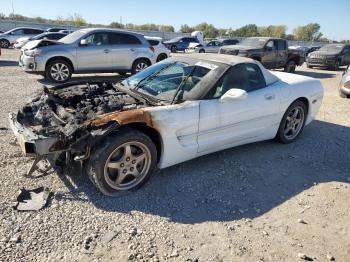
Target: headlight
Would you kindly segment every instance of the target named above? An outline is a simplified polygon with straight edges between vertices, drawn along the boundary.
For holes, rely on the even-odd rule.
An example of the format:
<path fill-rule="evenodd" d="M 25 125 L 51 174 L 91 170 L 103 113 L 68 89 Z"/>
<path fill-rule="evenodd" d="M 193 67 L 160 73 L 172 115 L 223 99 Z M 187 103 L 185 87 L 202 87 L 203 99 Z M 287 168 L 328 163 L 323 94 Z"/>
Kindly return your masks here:
<path fill-rule="evenodd" d="M 24 54 L 31 57 L 35 57 L 40 55 L 41 51 L 40 49 L 35 49 L 33 50 L 26 50 L 25 49 Z"/>

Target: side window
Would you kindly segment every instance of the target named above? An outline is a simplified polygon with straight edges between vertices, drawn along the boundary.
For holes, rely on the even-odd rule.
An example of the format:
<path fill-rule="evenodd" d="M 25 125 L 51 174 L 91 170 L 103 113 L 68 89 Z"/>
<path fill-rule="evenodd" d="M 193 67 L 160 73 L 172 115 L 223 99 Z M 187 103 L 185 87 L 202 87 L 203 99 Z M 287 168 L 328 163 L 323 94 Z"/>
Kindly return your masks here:
<path fill-rule="evenodd" d="M 43 33 L 43 31 L 42 30 L 34 29 L 24 29 L 24 34 L 34 34 L 32 35 Z"/>
<path fill-rule="evenodd" d="M 148 39 L 150 40 L 146 40 L 153 46 L 157 46 L 159 43 L 159 41 L 158 40 Z"/>
<path fill-rule="evenodd" d="M 24 30 L 22 29 L 18 29 L 13 31 L 12 30 L 12 35 L 23 35 L 24 34 Z"/>
<path fill-rule="evenodd" d="M 282 40 L 278 40 L 278 50 L 286 50 L 287 49 L 286 46 L 286 42 Z"/>
<path fill-rule="evenodd" d="M 347 46 L 346 45 L 343 51 L 343 54 L 348 54 L 346 55 L 350 54 L 350 45 Z"/>
<path fill-rule="evenodd" d="M 108 35 L 107 33 L 96 33 L 89 35 L 86 39 L 88 45 L 91 46 L 96 46 L 107 45 L 109 44 Z"/>
<path fill-rule="evenodd" d="M 219 98 L 229 90 L 234 88 L 238 89 L 242 89 L 247 92 L 251 92 L 265 87 L 266 85 L 264 77 L 260 69 L 257 65 L 249 63 L 244 63 L 233 66 L 229 69 L 218 83 L 214 89 L 212 97 L 215 98 Z"/>
<path fill-rule="evenodd" d="M 52 35 L 48 35 L 47 38 L 53 40 L 57 40 L 63 37 L 63 35 L 59 34 L 50 34 Z"/>
<path fill-rule="evenodd" d="M 137 44 L 141 44 L 141 41 L 136 37 L 132 35 L 119 33 L 109 33 L 110 43 L 113 45 L 121 45 L 132 44 L 130 45 Z"/>
<path fill-rule="evenodd" d="M 275 44 L 276 41 L 272 40 L 271 40 L 266 44 L 266 48 L 267 47 L 272 51 L 278 50 L 277 49 L 277 48 Z"/>
<path fill-rule="evenodd" d="M 206 45 L 208 46 L 212 47 L 210 46 L 215 46 L 215 42 L 210 42 Z"/>

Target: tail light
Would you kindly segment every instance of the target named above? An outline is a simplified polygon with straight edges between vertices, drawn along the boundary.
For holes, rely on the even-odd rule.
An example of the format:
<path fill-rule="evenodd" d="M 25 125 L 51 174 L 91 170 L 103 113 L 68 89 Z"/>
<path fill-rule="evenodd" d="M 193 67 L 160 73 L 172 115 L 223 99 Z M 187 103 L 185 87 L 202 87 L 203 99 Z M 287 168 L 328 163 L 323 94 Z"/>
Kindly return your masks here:
<path fill-rule="evenodd" d="M 167 44 L 163 42 L 162 44 L 163 44 L 165 48 L 168 48 L 168 45 Z"/>
<path fill-rule="evenodd" d="M 152 52 L 154 53 L 155 52 L 155 48 L 152 46 L 149 47 Z"/>
<path fill-rule="evenodd" d="M 350 89 L 350 81 L 348 81 L 344 83 L 344 88 L 349 89 Z"/>

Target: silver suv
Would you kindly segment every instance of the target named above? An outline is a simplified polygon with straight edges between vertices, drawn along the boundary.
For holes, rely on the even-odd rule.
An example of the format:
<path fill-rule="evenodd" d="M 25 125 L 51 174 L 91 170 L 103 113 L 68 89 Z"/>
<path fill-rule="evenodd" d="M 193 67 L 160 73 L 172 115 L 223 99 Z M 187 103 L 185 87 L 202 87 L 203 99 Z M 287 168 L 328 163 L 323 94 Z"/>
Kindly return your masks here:
<path fill-rule="evenodd" d="M 46 31 L 42 29 L 32 28 L 27 28 L 21 27 L 19 28 L 15 28 L 4 33 L 0 34 L 0 47 L 3 48 L 8 48 L 13 44 L 15 43 L 17 39 L 22 37 L 26 37 L 30 38 L 31 37 L 42 33 Z"/>
<path fill-rule="evenodd" d="M 87 73 L 110 72 L 117 72 L 123 74 L 128 72 L 135 73 L 144 69 L 155 62 L 154 49 L 141 34 L 121 30 L 107 29 L 81 29 L 70 34 L 58 41 L 43 40 L 33 41 L 29 43 L 22 49 L 19 61 L 19 65 L 27 72 L 41 74 L 50 80 L 59 83 L 65 82 L 71 78 L 72 73 Z"/>

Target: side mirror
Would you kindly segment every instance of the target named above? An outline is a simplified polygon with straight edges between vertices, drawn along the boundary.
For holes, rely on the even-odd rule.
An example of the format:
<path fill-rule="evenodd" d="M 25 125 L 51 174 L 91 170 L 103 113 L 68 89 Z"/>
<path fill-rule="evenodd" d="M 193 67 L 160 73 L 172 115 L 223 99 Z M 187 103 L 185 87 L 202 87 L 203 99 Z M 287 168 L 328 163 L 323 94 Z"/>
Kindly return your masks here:
<path fill-rule="evenodd" d="M 220 102 L 223 103 L 228 101 L 239 100 L 243 100 L 247 98 L 248 96 L 247 92 L 245 90 L 241 89 L 231 88 L 233 89 L 229 89 L 220 99 Z"/>
<path fill-rule="evenodd" d="M 88 44 L 86 39 L 82 39 L 81 41 L 80 39 L 80 45 L 83 46 L 89 45 Z"/>

